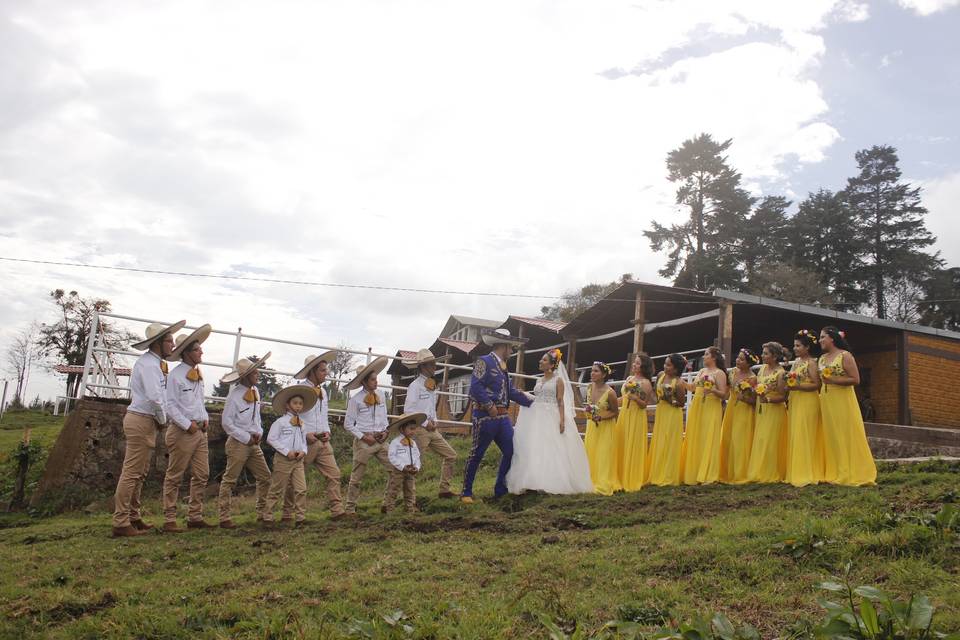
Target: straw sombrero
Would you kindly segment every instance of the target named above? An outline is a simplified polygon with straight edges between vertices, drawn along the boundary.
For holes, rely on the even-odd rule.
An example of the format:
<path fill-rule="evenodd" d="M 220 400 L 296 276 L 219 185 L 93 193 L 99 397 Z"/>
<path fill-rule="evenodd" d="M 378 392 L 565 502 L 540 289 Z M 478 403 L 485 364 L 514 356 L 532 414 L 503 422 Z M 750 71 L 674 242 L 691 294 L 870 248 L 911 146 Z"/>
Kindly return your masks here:
<path fill-rule="evenodd" d="M 311 370 L 323 362 L 331 363 L 336 357 L 337 351 L 331 350 L 319 355 L 311 354 L 305 358 L 303 368 L 293 375 L 294 379 L 305 379 Z"/>
<path fill-rule="evenodd" d="M 501 328 L 484 332 L 481 337 L 484 344 L 492 347 L 501 344 L 509 344 L 515 346 L 519 346 L 528 342 L 528 338 L 523 338 L 511 335 L 506 329 Z"/>
<path fill-rule="evenodd" d="M 446 361 L 450 356 L 448 355 L 437 357 L 428 349 L 421 349 L 417 352 L 416 359 L 404 360 L 401 363 L 409 369 L 417 369 L 420 365 L 432 362 L 437 362 L 437 363 Z"/>
<path fill-rule="evenodd" d="M 370 373 L 374 372 L 378 375 L 385 369 L 388 363 L 388 358 L 382 355 L 365 366 L 357 368 L 357 375 L 344 387 L 344 391 L 348 392 L 360 387 L 363 380 L 367 378 Z"/>
<path fill-rule="evenodd" d="M 274 413 L 283 415 L 286 411 L 286 405 L 290 398 L 299 395 L 303 399 L 304 405 L 301 413 L 305 413 L 314 407 L 318 399 L 313 387 L 307 385 L 295 384 L 283 388 L 274 395 L 271 402 Z"/>
<path fill-rule="evenodd" d="M 427 420 L 426 414 L 422 412 L 417 412 L 413 413 L 406 413 L 398 417 L 388 425 L 388 429 L 398 429 L 412 422 L 418 425 L 420 425 Z"/>
<path fill-rule="evenodd" d="M 212 328 L 210 324 L 204 324 L 196 329 L 191 333 L 178 335 L 176 339 L 176 346 L 168 359 L 172 361 L 178 359 L 182 359 L 183 353 L 187 346 L 195 342 L 202 343 L 206 341 L 211 334 Z"/>
<path fill-rule="evenodd" d="M 147 326 L 145 330 L 146 339 L 131 345 L 131 348 L 138 350 L 147 350 L 151 344 L 160 339 L 167 333 L 175 333 L 185 326 L 186 322 L 184 319 L 180 321 L 169 325 L 162 323 L 153 323 Z"/>
<path fill-rule="evenodd" d="M 267 359 L 271 356 L 272 352 L 267 352 L 263 357 L 254 362 L 248 359 L 244 358 L 237 361 L 233 370 L 224 375 L 220 381 L 228 384 L 236 382 L 251 372 L 262 368 Z"/>

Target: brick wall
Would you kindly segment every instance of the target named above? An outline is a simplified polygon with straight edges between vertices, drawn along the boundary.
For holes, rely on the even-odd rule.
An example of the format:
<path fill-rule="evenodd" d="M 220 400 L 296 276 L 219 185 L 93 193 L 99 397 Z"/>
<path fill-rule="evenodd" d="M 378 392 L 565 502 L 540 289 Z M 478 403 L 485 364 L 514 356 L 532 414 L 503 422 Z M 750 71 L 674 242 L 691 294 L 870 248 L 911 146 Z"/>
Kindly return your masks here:
<path fill-rule="evenodd" d="M 913 424 L 921 426 L 932 426 L 960 428 L 960 383 L 960 341 L 917 334 L 908 334 L 907 339 L 909 363 L 909 405 Z"/>
<path fill-rule="evenodd" d="M 854 353 L 862 378 L 865 370 L 870 369 L 870 386 L 862 385 L 856 388 L 859 400 L 869 395 L 875 411 L 875 421 L 885 423 L 898 423 L 899 401 L 899 371 L 895 368 L 897 363 L 897 351 L 886 351 L 874 353 L 858 354 Z"/>

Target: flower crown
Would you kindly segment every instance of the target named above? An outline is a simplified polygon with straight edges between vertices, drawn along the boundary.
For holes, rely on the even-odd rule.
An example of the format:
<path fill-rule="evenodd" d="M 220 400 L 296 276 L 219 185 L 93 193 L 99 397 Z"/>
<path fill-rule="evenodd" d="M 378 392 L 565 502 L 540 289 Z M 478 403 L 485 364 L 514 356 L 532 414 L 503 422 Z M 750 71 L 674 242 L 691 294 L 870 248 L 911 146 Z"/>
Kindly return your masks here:
<path fill-rule="evenodd" d="M 746 348 L 742 348 L 739 353 L 744 355 L 745 359 L 754 364 L 758 364 L 760 360 L 759 357 L 752 353 Z"/>
<path fill-rule="evenodd" d="M 607 364 L 600 361 L 594 361 L 593 366 L 599 367 L 605 374 L 608 378 L 612 373 L 612 368 Z"/>
<path fill-rule="evenodd" d="M 558 365 L 562 359 L 562 355 L 561 349 L 557 348 L 548 352 L 553 358 Z"/>
<path fill-rule="evenodd" d="M 812 332 L 806 329 L 802 329 L 797 332 L 797 337 L 803 336 L 809 338 L 815 345 L 818 341 L 818 337 Z M 841 336 L 842 338 L 842 331 Z"/>

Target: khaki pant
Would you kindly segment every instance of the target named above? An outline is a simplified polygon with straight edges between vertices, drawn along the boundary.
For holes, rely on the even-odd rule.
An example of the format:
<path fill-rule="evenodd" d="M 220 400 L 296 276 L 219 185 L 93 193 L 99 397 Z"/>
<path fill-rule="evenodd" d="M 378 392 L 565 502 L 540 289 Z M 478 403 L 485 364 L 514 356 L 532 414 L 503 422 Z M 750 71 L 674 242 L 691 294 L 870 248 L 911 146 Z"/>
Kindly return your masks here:
<path fill-rule="evenodd" d="M 274 459 L 273 470 L 263 518 L 267 522 L 273 521 L 273 511 L 289 487 L 293 492 L 293 498 L 295 519 L 299 522 L 306 519 L 306 495 L 307 491 L 304 466 L 304 459 L 292 461 L 276 452 Z"/>
<path fill-rule="evenodd" d="M 397 495 L 401 486 L 404 502 L 405 510 L 410 511 L 416 510 L 416 494 L 415 475 L 403 472 L 398 470 L 394 467 L 391 474 L 385 494 L 384 501 L 384 505 L 389 511 L 394 506 L 397 500 Z"/>
<path fill-rule="evenodd" d="M 421 426 L 414 432 L 413 437 L 423 459 L 428 450 L 438 455 L 441 459 L 441 465 L 439 493 L 450 492 L 450 483 L 453 473 L 457 454 L 453 447 L 449 444 L 438 430 L 430 431 Z"/>
<path fill-rule="evenodd" d="M 326 490 L 329 507 L 332 515 L 338 515 L 344 512 L 341 493 L 341 474 L 335 458 L 332 446 L 329 442 L 322 442 L 318 441 L 308 445 L 308 451 L 304 460 L 305 470 L 313 465 L 316 469 L 326 480 Z M 292 485 L 289 485 L 284 496 L 283 513 L 283 518 L 288 519 L 292 517 L 294 508 L 294 491 Z"/>
<path fill-rule="evenodd" d="M 188 521 L 197 522 L 203 520 L 203 499 L 209 475 L 208 442 L 207 433 L 198 429 L 192 434 L 171 423 L 166 429 L 164 440 L 167 448 L 168 463 L 163 484 L 162 503 L 166 522 L 176 522 L 177 504 L 183 476 L 188 466 L 191 472 L 188 517 Z"/>
<path fill-rule="evenodd" d="M 141 511 L 140 496 L 143 483 L 148 474 L 151 460 L 156 444 L 159 425 L 153 418 L 127 411 L 123 420 L 123 429 L 126 442 L 126 446 L 122 469 L 115 493 L 115 511 L 113 517 L 113 526 L 119 528 L 129 526 L 131 521 L 141 520 Z"/>
<path fill-rule="evenodd" d="M 368 445 L 359 439 L 355 439 L 353 445 L 353 467 L 349 481 L 345 511 L 349 513 L 355 513 L 357 500 L 360 494 L 360 486 L 366 471 L 367 463 L 374 456 L 389 473 L 395 468 L 390 464 L 388 454 L 388 441 Z M 385 496 L 389 493 L 394 482 L 393 475 L 390 473 Z"/>
<path fill-rule="evenodd" d="M 231 520 L 231 513 L 233 489 L 243 469 L 247 468 L 252 474 L 256 481 L 256 514 L 262 517 L 265 511 L 266 499 L 271 479 L 270 471 L 259 444 L 243 444 L 232 437 L 228 437 L 225 446 L 227 459 L 226 468 L 222 478 L 218 497 L 219 509 L 219 518 L 221 522 Z"/>

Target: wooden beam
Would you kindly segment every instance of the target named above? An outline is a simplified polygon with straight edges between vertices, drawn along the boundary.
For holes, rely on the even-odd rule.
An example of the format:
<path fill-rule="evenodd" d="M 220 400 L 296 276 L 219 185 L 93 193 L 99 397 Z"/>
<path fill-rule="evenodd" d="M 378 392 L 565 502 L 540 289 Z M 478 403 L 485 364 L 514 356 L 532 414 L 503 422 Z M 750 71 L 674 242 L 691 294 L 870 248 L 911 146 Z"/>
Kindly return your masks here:
<path fill-rule="evenodd" d="M 718 335 L 717 346 L 723 354 L 728 364 L 732 363 L 732 347 L 733 309 L 733 302 L 726 300 L 720 300 L 719 305 L 718 328 Z"/>
<path fill-rule="evenodd" d="M 524 363 L 525 350 L 525 346 L 521 344 L 516 356 L 515 369 L 515 373 L 522 374 L 524 371 L 523 367 Z M 525 379 L 521 378 L 516 378 L 514 382 L 515 386 L 521 391 L 525 391 Z M 518 337 L 523 338 L 525 337 L 525 327 L 523 323 L 520 323 L 518 333 Z"/>
<path fill-rule="evenodd" d="M 633 352 L 638 353 L 642 352 L 644 347 L 645 321 L 645 301 L 643 296 L 642 289 L 638 288 L 636 293 L 635 304 L 635 310 L 633 322 L 634 326 L 634 331 Z"/>
<path fill-rule="evenodd" d="M 569 351 L 567 355 L 567 362 L 568 376 L 571 380 L 575 380 L 576 370 L 576 354 L 577 340 L 576 336 L 569 336 L 568 340 L 569 346 Z"/>
<path fill-rule="evenodd" d="M 449 391 L 448 386 L 448 377 L 449 367 L 445 366 L 443 368 L 441 387 L 443 391 Z M 450 349 L 449 345 L 445 349 L 445 356 L 446 358 L 445 363 L 449 363 Z"/>
<path fill-rule="evenodd" d="M 909 425 L 912 423 L 910 410 L 909 377 L 908 373 L 909 367 L 909 358 L 907 348 L 907 337 L 905 331 L 900 331 L 897 335 L 898 394 L 898 422 L 903 425 Z"/>

